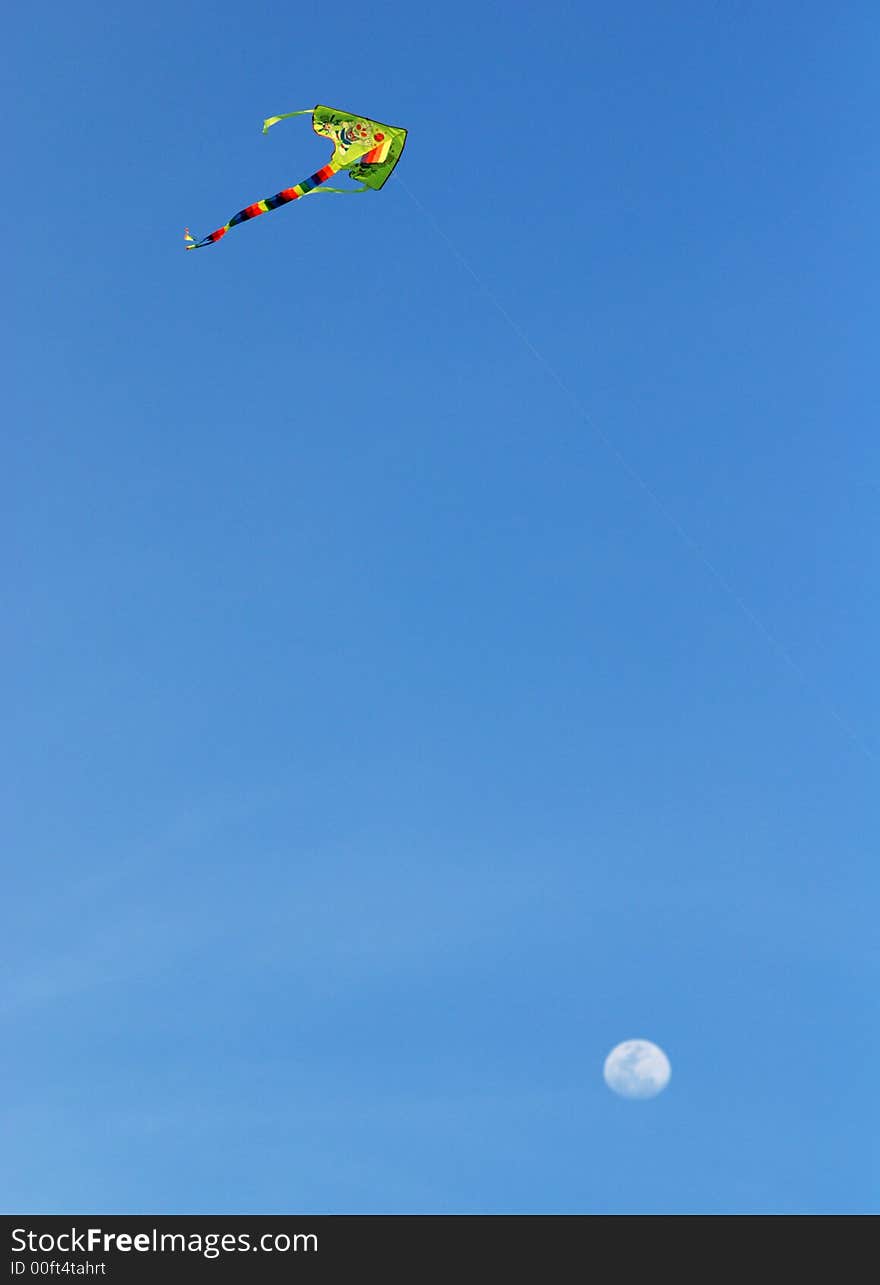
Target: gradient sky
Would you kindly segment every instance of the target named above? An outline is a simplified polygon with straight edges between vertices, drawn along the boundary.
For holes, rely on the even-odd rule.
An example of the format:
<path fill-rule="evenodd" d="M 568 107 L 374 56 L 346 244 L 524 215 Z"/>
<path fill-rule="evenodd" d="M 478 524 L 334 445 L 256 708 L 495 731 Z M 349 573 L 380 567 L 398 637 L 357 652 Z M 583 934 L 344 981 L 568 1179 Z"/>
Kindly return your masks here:
<path fill-rule="evenodd" d="M 9 1212 L 857 1212 L 877 1207 L 878 519 L 878 13 L 875 3 L 469 3 L 128 5 L 50 3 L 11 8 L 5 21 L 5 197 L 2 673 L 2 1207 Z M 410 128 L 404 162 L 380 196 L 311 198 L 234 232 L 216 249 L 184 255 L 183 225 L 201 234 L 323 164 L 328 148 L 299 120 L 260 136 L 262 118 L 322 102 Z M 631 1036 L 656 1040 L 672 1059 L 671 1087 L 651 1103 L 617 1100 L 601 1079 L 608 1049 Z"/>

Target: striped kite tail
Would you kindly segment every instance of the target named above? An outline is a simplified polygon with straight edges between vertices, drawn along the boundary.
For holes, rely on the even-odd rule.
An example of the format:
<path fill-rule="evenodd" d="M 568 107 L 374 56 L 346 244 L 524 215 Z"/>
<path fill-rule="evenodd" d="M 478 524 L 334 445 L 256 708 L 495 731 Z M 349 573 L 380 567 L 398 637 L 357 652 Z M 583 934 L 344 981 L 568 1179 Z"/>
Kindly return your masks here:
<path fill-rule="evenodd" d="M 206 247 L 217 242 L 232 228 L 264 213 L 278 208 L 305 195 L 324 184 L 338 172 L 339 167 L 330 162 L 305 180 L 272 196 L 257 202 L 236 213 L 225 225 L 196 242 L 187 228 L 185 234 L 185 248 L 188 250 Z"/>

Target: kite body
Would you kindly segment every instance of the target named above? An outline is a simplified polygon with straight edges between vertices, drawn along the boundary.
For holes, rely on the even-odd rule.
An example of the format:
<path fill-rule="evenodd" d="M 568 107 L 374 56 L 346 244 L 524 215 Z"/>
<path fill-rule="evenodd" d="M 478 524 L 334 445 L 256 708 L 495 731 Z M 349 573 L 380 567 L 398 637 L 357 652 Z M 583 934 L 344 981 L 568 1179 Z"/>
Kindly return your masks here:
<path fill-rule="evenodd" d="M 310 177 L 297 184 L 247 207 L 235 214 L 225 225 L 198 241 L 185 231 L 186 249 L 202 248 L 217 242 L 233 227 L 317 190 L 340 192 L 354 192 L 381 189 L 400 159 L 408 131 L 319 105 L 311 109 L 268 118 L 263 125 L 263 133 L 280 121 L 301 115 L 311 115 L 314 132 L 332 142 L 334 150 L 329 162 Z M 339 172 L 345 172 L 362 185 L 358 188 L 338 189 L 322 187 Z"/>

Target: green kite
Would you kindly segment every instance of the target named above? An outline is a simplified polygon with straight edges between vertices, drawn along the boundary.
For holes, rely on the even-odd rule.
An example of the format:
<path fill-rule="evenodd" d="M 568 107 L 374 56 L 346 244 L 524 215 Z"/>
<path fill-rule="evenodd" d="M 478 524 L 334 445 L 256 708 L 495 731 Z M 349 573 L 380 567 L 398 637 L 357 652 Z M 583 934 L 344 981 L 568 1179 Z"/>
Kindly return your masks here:
<path fill-rule="evenodd" d="M 202 248 L 217 242 L 232 228 L 268 211 L 274 210 L 319 188 L 337 173 L 345 171 L 362 186 L 348 189 L 325 188 L 321 190 L 342 193 L 381 189 L 400 159 L 407 135 L 406 129 L 386 125 L 368 118 L 356 116 L 319 105 L 314 108 L 267 118 L 263 124 L 263 133 L 280 121 L 301 115 L 312 115 L 313 130 L 320 136 L 332 140 L 334 148 L 330 161 L 307 179 L 274 195 L 249 206 L 235 214 L 225 225 L 197 241 L 186 228 L 185 233 L 186 250 Z"/>

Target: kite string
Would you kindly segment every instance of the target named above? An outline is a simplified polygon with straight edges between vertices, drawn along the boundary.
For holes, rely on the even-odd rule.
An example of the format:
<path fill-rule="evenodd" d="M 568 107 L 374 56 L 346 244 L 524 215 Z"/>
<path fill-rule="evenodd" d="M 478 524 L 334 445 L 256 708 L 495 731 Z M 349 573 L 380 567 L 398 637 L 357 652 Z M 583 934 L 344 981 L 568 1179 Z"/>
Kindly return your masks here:
<path fill-rule="evenodd" d="M 673 530 L 738 609 L 764 639 L 776 655 L 797 678 L 803 687 L 812 691 L 820 706 L 870 762 L 877 760 L 874 752 L 859 733 L 820 689 L 790 652 L 742 597 L 728 578 L 718 567 L 695 537 L 686 529 L 660 496 L 589 413 L 579 398 L 477 272 L 437 219 L 409 187 L 403 178 L 398 175 L 398 182 L 476 285 L 562 393 L 576 414 L 591 430 L 625 474 L 646 496 L 663 519 Z"/>

